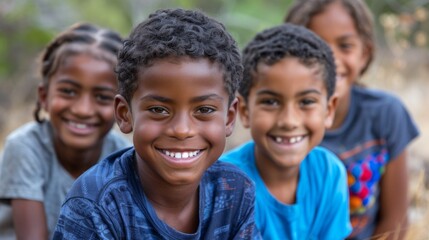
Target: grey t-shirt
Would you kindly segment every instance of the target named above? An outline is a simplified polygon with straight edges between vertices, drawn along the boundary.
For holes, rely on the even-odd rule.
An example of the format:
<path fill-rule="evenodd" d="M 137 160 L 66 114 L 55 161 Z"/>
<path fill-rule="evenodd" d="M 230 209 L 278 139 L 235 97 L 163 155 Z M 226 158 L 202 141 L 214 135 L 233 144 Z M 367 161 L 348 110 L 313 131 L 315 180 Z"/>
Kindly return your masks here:
<path fill-rule="evenodd" d="M 48 229 L 50 237 L 56 225 L 61 205 L 65 198 L 67 193 L 75 179 L 62 167 L 57 158 L 52 141 L 52 128 L 50 123 L 46 121 L 40 124 L 34 122 L 28 123 L 13 132 L 7 137 L 3 154 L 0 160 L 0 239 L 15 239 L 14 227 L 12 221 L 12 214 L 9 200 L 18 198 L 39 201 L 44 203 Z M 104 142 L 100 160 L 115 151 L 131 145 L 128 140 L 112 130 L 106 136 Z"/>

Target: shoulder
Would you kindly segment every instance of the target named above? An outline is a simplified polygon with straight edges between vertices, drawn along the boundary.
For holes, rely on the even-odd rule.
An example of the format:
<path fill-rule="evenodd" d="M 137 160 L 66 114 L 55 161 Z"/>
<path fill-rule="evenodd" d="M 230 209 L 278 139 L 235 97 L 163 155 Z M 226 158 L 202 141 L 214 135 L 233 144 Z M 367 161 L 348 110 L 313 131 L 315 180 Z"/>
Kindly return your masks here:
<path fill-rule="evenodd" d="M 25 162 L 29 164 L 36 165 L 43 163 L 50 164 L 56 157 L 52 142 L 51 126 L 49 122 L 38 123 L 34 122 L 30 122 L 15 130 L 7 136 L 4 146 L 2 157 L 3 161 L 9 161 L 13 164 L 19 165 L 22 164 L 28 165 Z"/>
<path fill-rule="evenodd" d="M 227 181 L 231 186 L 234 185 L 237 189 L 242 188 L 253 188 L 253 181 L 240 169 L 236 166 L 232 164 L 227 162 L 217 161 L 210 167 L 206 170 L 205 178 L 208 179 L 208 182 L 218 184 L 223 184 Z"/>
<path fill-rule="evenodd" d="M 309 153 L 305 162 L 308 167 L 307 169 L 313 169 L 322 174 L 328 176 L 334 175 L 342 178 L 346 178 L 346 170 L 344 165 L 338 157 L 332 152 L 324 147 L 318 146 L 309 152 Z"/>
<path fill-rule="evenodd" d="M 403 104 L 399 97 L 389 92 L 381 90 L 369 88 L 355 86 L 352 90 L 352 95 L 357 99 L 356 103 L 362 105 L 367 109 L 375 109 L 380 110 L 380 107 L 402 107 Z"/>
<path fill-rule="evenodd" d="M 253 141 L 249 141 L 249 142 L 243 144 L 225 153 L 220 157 L 220 161 L 225 162 L 231 163 L 241 168 L 248 164 L 253 157 L 254 155 L 254 147 L 255 143 Z"/>
<path fill-rule="evenodd" d="M 112 154 L 95 165 L 83 174 L 76 180 L 69 192 L 66 201 L 73 198 L 84 198 L 95 202 L 99 202 L 101 198 L 115 189 L 128 185 L 127 177 L 131 175 L 130 169 L 132 169 L 131 165 L 133 161 L 134 152 L 134 148 L 126 148 Z"/>
<path fill-rule="evenodd" d="M 43 139 L 50 138 L 50 123 L 48 122 L 39 123 L 35 122 L 29 122 L 20 127 L 16 129 L 7 136 L 6 141 L 7 142 L 26 144 L 31 143 L 37 142 L 41 142 Z"/>

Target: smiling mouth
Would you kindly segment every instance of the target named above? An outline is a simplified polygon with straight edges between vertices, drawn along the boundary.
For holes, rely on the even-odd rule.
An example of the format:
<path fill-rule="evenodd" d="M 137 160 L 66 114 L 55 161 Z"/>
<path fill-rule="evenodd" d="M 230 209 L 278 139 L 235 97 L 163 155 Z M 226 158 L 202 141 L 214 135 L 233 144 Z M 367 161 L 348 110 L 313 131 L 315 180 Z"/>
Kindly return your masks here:
<path fill-rule="evenodd" d="M 96 124 L 88 123 L 81 123 L 69 120 L 66 120 L 66 125 L 68 126 L 69 132 L 70 130 L 73 134 L 80 135 L 88 135 L 93 134 L 96 129 Z"/>
<path fill-rule="evenodd" d="M 345 74 L 339 74 L 341 75 L 336 75 L 336 81 L 341 81 L 345 79 L 346 79 Z"/>
<path fill-rule="evenodd" d="M 288 137 L 281 137 L 271 136 L 271 137 L 276 143 L 280 143 L 293 144 L 300 142 L 304 139 L 305 135 L 300 135 L 302 136 Z"/>
<path fill-rule="evenodd" d="M 79 129 L 87 129 L 92 127 L 95 125 L 91 124 L 79 123 L 71 121 L 68 121 L 68 124 L 72 127 Z"/>

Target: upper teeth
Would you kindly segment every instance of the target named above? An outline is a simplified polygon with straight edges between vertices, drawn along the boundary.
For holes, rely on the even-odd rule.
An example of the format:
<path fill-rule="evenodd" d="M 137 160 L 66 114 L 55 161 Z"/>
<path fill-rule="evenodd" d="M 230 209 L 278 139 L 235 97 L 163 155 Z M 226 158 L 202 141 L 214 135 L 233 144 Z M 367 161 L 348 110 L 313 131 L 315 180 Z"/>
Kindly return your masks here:
<path fill-rule="evenodd" d="M 196 156 L 199 152 L 199 150 L 195 151 L 183 152 L 175 152 L 165 151 L 165 154 L 171 157 L 173 157 L 179 159 L 192 157 Z"/>
<path fill-rule="evenodd" d="M 86 128 L 89 126 L 86 124 L 72 122 L 68 122 L 71 123 L 69 124 L 77 128 L 82 129 Z"/>
<path fill-rule="evenodd" d="M 301 141 L 303 137 L 302 136 L 299 136 L 295 137 L 289 138 L 288 142 L 293 144 L 294 143 Z M 276 142 L 281 143 L 283 140 L 283 138 L 281 137 L 276 137 L 275 140 Z"/>

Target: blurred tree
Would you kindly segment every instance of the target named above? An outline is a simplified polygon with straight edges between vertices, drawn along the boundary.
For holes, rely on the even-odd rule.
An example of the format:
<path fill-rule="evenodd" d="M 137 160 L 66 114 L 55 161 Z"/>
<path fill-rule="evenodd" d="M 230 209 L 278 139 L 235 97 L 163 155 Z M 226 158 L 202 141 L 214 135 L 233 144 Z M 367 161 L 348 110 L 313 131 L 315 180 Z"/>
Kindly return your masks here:
<path fill-rule="evenodd" d="M 31 1 L 21 0 L 1 0 L 0 5 L 0 84 L 11 80 L 26 79 L 34 74 L 36 56 L 53 36 L 68 26 L 78 21 L 86 21 L 114 29 L 126 36 L 133 27 L 145 18 L 151 12 L 158 8 L 177 7 L 202 10 L 224 23 L 228 29 L 237 40 L 242 48 L 255 33 L 267 27 L 281 23 L 292 0 L 214 0 L 210 1 L 192 0 L 116 0 L 109 1 L 103 0 L 35 0 Z M 429 0 L 388 0 L 366 1 L 374 13 L 377 26 L 377 36 L 382 46 L 393 48 L 412 46 L 417 47 L 428 47 L 429 22 L 427 18 L 429 5 Z"/>

